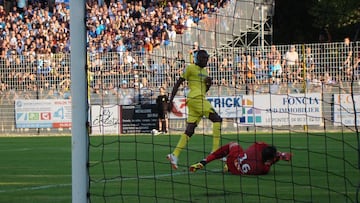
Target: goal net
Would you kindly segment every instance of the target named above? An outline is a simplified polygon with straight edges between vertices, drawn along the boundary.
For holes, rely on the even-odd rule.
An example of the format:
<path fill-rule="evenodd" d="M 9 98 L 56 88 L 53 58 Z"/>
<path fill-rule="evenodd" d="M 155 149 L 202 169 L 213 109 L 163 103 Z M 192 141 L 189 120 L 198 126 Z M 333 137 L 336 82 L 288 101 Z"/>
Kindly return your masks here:
<path fill-rule="evenodd" d="M 271 21 L 275 4 L 257 0 L 247 1 L 226 1 L 222 4 L 200 4 L 196 7 L 166 3 L 167 1 L 142 10 L 137 5 L 129 8 L 132 12 L 128 19 L 116 18 L 117 26 L 105 31 L 113 33 L 117 37 L 112 50 L 105 39 L 100 41 L 90 37 L 88 57 L 89 91 L 91 130 L 89 137 L 89 202 L 357 202 L 359 186 L 359 141 L 360 77 L 360 42 L 349 42 L 275 45 L 271 43 L 272 31 Z M 162 133 L 159 126 L 156 102 L 161 86 L 169 96 L 176 81 L 194 59 L 192 52 L 196 46 L 207 51 L 210 56 L 206 69 L 213 83 L 206 97 L 223 120 L 221 127 L 221 145 L 236 141 L 245 149 L 255 142 L 264 142 L 276 146 L 279 151 L 291 153 L 293 157 L 290 162 L 280 161 L 273 165 L 267 175 L 256 176 L 248 175 L 232 175 L 224 170 L 224 161 L 214 161 L 194 173 L 189 171 L 189 166 L 202 160 L 212 151 L 212 123 L 205 118 L 200 121 L 193 135 L 179 157 L 177 170 L 173 170 L 166 156 L 172 152 L 186 128 L 186 120 L 189 115 L 185 97 L 190 89 L 184 82 L 174 99 L 175 110 L 170 111 L 167 132 Z M 143 12 L 142 19 L 136 17 L 137 12 Z M 172 22 L 172 11 L 177 18 Z M 162 14 L 166 16 L 153 22 Z M 142 23 L 147 26 L 137 26 Z"/>

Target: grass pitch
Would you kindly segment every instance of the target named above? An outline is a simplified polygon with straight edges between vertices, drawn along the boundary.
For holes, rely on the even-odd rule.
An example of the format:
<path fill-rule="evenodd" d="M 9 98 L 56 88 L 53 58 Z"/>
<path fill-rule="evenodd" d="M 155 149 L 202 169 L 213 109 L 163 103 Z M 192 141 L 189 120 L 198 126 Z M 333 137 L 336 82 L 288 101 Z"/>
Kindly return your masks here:
<path fill-rule="evenodd" d="M 356 194 L 359 181 L 358 154 L 358 142 L 357 135 L 353 133 L 330 133 L 322 134 L 286 133 L 286 134 L 226 135 L 222 136 L 222 143 L 237 141 L 245 148 L 255 141 L 264 141 L 276 145 L 279 150 L 292 152 L 294 156 L 292 162 L 280 162 L 274 166 L 269 174 L 264 176 L 236 176 L 221 172 L 223 165 L 220 161 L 215 161 L 207 165 L 205 169 L 194 173 L 188 172 L 188 166 L 202 159 L 211 149 L 212 140 L 210 136 L 194 135 L 180 156 L 178 170 L 173 171 L 165 157 L 175 146 L 180 136 L 174 135 L 153 136 L 147 135 L 125 136 L 90 136 L 90 202 L 242 202 L 354 202 L 358 200 Z M 71 137 L 0 137 L 1 162 L 0 169 L 0 202 L 54 203 L 58 202 L 71 203 Z"/>

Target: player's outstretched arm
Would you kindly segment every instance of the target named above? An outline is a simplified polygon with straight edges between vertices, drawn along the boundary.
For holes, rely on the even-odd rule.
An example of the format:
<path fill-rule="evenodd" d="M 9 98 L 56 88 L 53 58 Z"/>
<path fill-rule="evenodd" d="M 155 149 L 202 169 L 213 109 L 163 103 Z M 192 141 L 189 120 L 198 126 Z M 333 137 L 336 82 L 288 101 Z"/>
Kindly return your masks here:
<path fill-rule="evenodd" d="M 169 101 L 169 111 L 171 111 L 173 106 L 173 100 L 176 95 L 178 90 L 180 86 L 185 80 L 184 78 L 180 77 L 175 84 L 172 90 Z"/>
<path fill-rule="evenodd" d="M 178 90 L 180 86 L 185 80 L 184 78 L 180 77 L 175 84 L 171 93 L 170 102 L 172 102 L 177 93 Z"/>

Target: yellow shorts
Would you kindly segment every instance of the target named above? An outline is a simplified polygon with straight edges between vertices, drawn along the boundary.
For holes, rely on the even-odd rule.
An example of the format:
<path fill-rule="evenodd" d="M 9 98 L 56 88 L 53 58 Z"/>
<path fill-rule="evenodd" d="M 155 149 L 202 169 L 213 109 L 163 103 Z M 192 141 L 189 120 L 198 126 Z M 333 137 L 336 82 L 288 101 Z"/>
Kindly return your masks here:
<path fill-rule="evenodd" d="M 188 115 L 187 122 L 190 123 L 194 123 L 198 124 L 204 115 L 207 118 L 209 118 L 209 114 L 211 113 L 215 113 L 215 111 L 210 102 L 205 98 L 199 97 L 195 97 L 197 98 L 188 98 L 186 101 L 186 102 L 188 109 Z"/>

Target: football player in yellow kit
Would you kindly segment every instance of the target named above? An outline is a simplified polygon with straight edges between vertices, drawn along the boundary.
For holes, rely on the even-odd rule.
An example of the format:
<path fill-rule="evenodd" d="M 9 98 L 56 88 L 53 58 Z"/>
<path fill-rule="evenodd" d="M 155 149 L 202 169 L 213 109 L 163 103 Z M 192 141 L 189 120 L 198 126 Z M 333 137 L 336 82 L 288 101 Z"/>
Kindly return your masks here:
<path fill-rule="evenodd" d="M 170 99 L 170 111 L 172 108 L 172 103 L 175 96 L 181 84 L 186 80 L 188 83 L 188 87 L 190 90 L 186 98 L 186 104 L 188 108 L 188 115 L 186 128 L 185 132 L 181 136 L 175 148 L 172 153 L 167 155 L 167 159 L 169 160 L 171 164 L 173 169 L 178 169 L 178 158 L 180 153 L 185 147 L 190 139 L 194 133 L 195 129 L 202 118 L 204 116 L 213 122 L 213 141 L 212 152 L 218 149 L 220 142 L 220 138 L 222 118 L 219 115 L 214 109 L 211 104 L 206 98 L 206 94 L 210 87 L 212 83 L 212 79 L 208 76 L 208 72 L 205 68 L 207 65 L 209 57 L 208 53 L 204 50 L 198 50 L 196 57 L 195 64 L 191 64 L 187 66 L 183 73 L 179 78 L 173 88 Z"/>

